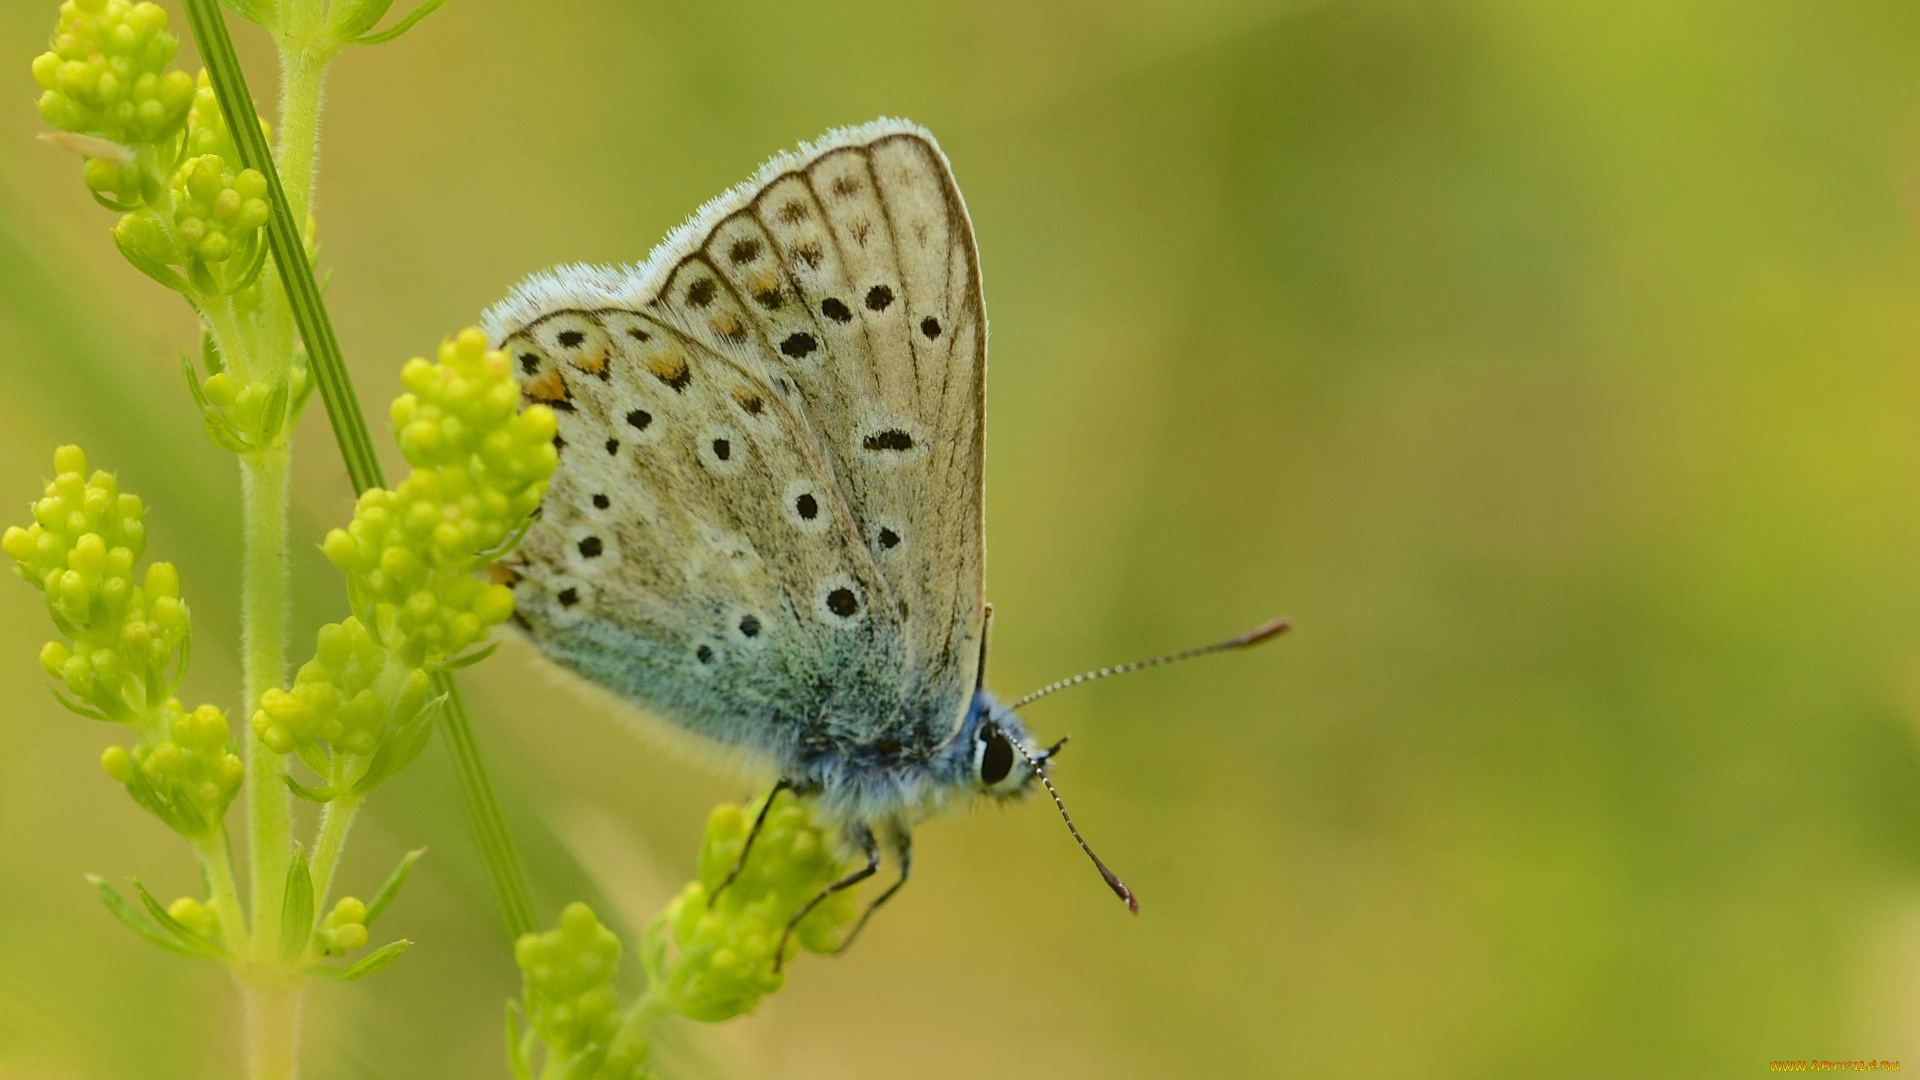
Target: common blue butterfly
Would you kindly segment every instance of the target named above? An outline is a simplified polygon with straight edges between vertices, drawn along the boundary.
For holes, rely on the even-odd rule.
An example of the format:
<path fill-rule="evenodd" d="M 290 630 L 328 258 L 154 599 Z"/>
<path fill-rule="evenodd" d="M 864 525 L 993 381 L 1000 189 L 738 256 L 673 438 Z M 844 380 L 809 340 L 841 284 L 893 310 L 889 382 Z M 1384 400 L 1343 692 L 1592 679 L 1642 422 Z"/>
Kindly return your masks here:
<path fill-rule="evenodd" d="M 1045 770 L 1060 744 L 1038 749 L 1019 719 L 981 686 L 988 613 L 983 591 L 982 453 L 986 324 L 973 228 L 945 155 L 922 127 L 885 119 L 832 132 L 708 203 L 634 268 L 564 266 L 532 277 L 487 314 L 488 332 L 514 359 L 525 398 L 557 410 L 560 463 L 540 515 L 505 572 L 517 600 L 519 625 L 547 657 L 645 710 L 778 769 L 782 788 L 813 798 L 867 862 L 828 892 L 875 874 L 883 838 L 897 853 L 901 877 L 869 906 L 868 916 L 907 880 L 910 826 L 959 795 L 1017 796 L 1039 780 L 1059 804 Z M 1262 640 L 1287 627 L 1279 621 L 1218 645 L 1081 676 L 1050 687 Z M 1132 891 L 1080 842 L 1110 886 L 1137 912 Z"/>

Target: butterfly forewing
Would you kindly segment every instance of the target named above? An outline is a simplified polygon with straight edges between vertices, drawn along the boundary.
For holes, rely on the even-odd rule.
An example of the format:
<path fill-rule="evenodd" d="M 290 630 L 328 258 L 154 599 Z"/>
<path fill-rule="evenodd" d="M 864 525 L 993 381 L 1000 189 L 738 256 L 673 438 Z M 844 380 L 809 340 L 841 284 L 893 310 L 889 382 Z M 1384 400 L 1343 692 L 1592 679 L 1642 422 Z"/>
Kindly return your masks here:
<path fill-rule="evenodd" d="M 572 268 L 533 281 L 490 315 L 496 337 L 515 355 L 524 395 L 558 410 L 562 457 L 553 486 L 515 567 L 515 595 L 530 636 L 561 662 L 698 732 L 792 756 L 881 742 L 930 752 L 959 725 L 971 692 L 982 618 L 981 441 L 984 317 L 971 229 L 944 158 L 925 132 L 893 121 L 837 134 L 802 154 L 774 160 L 753 182 L 721 197 L 632 273 Z"/>

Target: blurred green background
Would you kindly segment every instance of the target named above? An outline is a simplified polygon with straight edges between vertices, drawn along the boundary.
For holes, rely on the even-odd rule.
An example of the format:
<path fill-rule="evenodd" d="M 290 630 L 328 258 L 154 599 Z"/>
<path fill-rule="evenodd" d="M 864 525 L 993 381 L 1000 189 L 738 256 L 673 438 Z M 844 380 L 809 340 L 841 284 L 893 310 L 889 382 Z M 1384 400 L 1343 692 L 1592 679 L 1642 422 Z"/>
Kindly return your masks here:
<path fill-rule="evenodd" d="M 886 112 L 931 126 L 951 155 L 977 225 L 993 323 L 988 478 L 995 685 L 1011 694 L 1087 666 L 1193 643 L 1288 612 L 1299 630 L 1270 649 L 1079 690 L 1031 711 L 1040 734 L 1075 734 L 1060 783 L 1088 834 L 1143 895 L 1139 921 L 1108 897 L 1045 804 L 942 820 L 921 830 L 916 882 L 846 959 L 807 959 L 758 1016 L 697 1035 L 711 1077 L 1744 1076 L 1779 1058 L 1920 1060 L 1920 566 L 1920 249 L 1920 5 L 1752 0 L 1582 6 L 1541 0 L 721 5 L 456 0 L 408 38 L 340 60 L 328 102 L 318 211 L 333 314 L 371 416 L 396 392 L 398 364 L 469 321 L 521 275 L 561 260 L 632 261 L 689 211 L 781 147 Z M 79 441 L 153 504 L 154 556 L 179 562 L 199 619 L 191 694 L 232 703 L 237 537 L 234 465 L 199 433 L 176 363 L 191 317 L 119 260 L 70 156 L 40 143 L 27 64 L 55 20 L 52 0 L 1 7 L 0 331 L 12 384 L 0 402 L 0 504 L 21 519 L 60 441 Z M 0 585 L 0 679 L 8 700 L 0 802 L 0 1077 L 236 1077 L 236 999 L 222 972 L 157 953 L 119 929 L 87 893 L 82 873 L 137 874 L 171 896 L 195 883 L 187 854 L 95 766 L 108 733 L 57 708 L 33 659 L 47 628 L 34 592 Z M 658 752 L 513 646 L 465 681 L 546 915 L 585 895 L 630 936 L 689 873 L 706 809 L 744 793 L 727 777 Z M 433 848 L 388 920 L 418 946 L 370 982 L 310 994 L 309 1078 L 504 1077 L 500 1011 L 517 978 L 440 749 L 370 804 L 342 883 L 364 893 L 406 847 Z M 348 486 L 316 404 L 300 437 L 296 517 L 300 636 L 345 610 L 337 578 L 313 544 L 349 511 Z M 267 98 L 272 58 L 255 28 L 235 28 Z"/>

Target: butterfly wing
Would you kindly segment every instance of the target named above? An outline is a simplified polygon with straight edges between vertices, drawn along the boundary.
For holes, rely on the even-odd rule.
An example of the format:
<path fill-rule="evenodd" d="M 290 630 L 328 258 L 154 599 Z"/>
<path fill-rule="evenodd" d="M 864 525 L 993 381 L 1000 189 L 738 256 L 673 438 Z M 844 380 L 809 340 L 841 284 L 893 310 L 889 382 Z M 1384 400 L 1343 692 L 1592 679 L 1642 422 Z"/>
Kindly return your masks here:
<path fill-rule="evenodd" d="M 716 199 L 634 271 L 568 268 L 531 280 L 489 316 L 495 338 L 516 356 L 525 395 L 558 410 L 562 461 L 540 519 L 522 546 L 514 589 L 525 624 L 542 649 L 576 671 L 693 730 L 795 760 L 823 751 L 888 744 L 924 757 L 947 739 L 965 715 L 982 627 L 981 457 L 984 314 L 971 228 L 948 166 L 931 136 L 913 126 L 887 120 L 832 135 L 798 154 L 774 159 L 753 181 Z"/>

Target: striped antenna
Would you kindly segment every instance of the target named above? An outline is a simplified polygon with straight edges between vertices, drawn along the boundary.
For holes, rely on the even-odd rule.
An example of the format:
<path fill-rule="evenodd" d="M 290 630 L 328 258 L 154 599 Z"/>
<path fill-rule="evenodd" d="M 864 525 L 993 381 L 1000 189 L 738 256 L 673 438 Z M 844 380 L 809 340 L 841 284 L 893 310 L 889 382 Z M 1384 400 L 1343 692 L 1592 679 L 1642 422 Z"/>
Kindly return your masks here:
<path fill-rule="evenodd" d="M 1153 658 L 1100 668 L 1049 684 L 1018 699 L 1007 708 L 1014 711 L 1063 689 L 1116 675 L 1133 672 L 1195 658 L 1215 653 L 1249 647 L 1285 633 L 1293 626 L 1290 618 L 1277 618 L 1233 638 L 1203 646 Z"/>

